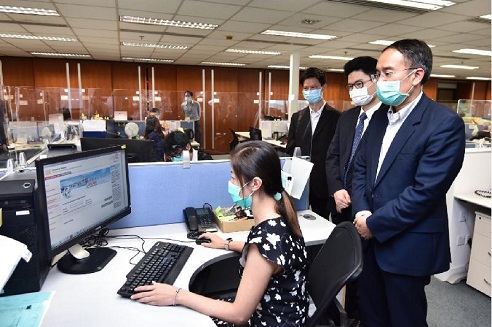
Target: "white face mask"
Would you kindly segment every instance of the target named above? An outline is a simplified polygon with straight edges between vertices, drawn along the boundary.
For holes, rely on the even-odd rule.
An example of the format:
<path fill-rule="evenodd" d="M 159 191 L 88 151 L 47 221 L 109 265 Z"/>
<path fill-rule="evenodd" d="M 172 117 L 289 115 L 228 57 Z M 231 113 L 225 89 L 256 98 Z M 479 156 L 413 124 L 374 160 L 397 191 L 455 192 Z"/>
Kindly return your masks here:
<path fill-rule="evenodd" d="M 192 100 L 193 99 L 189 96 L 185 96 L 185 101 L 187 102 L 191 102 Z"/>
<path fill-rule="evenodd" d="M 368 88 L 364 87 L 359 89 L 355 88 L 349 91 L 349 93 L 350 97 L 356 106 L 362 106 L 366 105 L 371 102 L 374 96 L 374 94 L 372 95 L 368 94 Z"/>

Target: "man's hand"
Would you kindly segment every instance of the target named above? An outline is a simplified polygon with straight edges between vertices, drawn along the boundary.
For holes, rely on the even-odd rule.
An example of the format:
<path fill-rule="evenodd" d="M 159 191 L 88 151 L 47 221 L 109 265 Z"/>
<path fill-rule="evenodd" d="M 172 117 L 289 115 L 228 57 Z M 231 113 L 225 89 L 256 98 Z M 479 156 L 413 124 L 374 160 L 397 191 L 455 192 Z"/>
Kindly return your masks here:
<path fill-rule="evenodd" d="M 348 193 L 345 189 L 341 189 L 334 193 L 334 198 L 336 205 L 336 209 L 338 213 L 341 213 L 342 209 L 349 207 L 351 203 L 351 199 L 349 194 Z"/>
<path fill-rule="evenodd" d="M 371 216 L 371 212 L 366 212 L 368 213 L 363 213 L 357 216 L 354 220 L 354 224 L 358 232 L 361 236 L 363 239 L 368 240 L 374 237 L 373 236 L 366 223 L 367 218 Z"/>

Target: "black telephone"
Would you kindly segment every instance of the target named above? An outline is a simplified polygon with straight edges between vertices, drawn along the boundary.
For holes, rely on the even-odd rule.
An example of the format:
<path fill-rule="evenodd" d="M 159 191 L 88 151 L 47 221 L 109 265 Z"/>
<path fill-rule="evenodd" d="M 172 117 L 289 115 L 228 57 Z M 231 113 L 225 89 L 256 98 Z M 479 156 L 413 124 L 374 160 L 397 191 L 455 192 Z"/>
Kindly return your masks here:
<path fill-rule="evenodd" d="M 208 232 L 216 232 L 217 228 L 214 222 L 214 214 L 210 208 L 198 208 L 188 207 L 183 210 L 185 218 L 188 228 L 190 232 L 188 237 L 193 238 L 197 238 L 201 233 Z"/>

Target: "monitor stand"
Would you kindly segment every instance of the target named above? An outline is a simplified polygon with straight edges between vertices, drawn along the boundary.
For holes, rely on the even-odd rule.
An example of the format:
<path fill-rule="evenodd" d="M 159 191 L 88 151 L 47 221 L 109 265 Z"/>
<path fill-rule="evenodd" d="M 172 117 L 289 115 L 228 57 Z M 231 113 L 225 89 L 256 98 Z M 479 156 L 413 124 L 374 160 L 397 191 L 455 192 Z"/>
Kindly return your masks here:
<path fill-rule="evenodd" d="M 81 246 L 77 244 L 68 251 L 57 263 L 58 269 L 62 272 L 69 274 L 84 274 L 93 273 L 103 269 L 108 262 L 116 255 L 116 251 L 106 247 L 91 248 L 83 250 L 88 252 L 79 257 Z M 80 259 L 76 258 L 77 255 Z"/>

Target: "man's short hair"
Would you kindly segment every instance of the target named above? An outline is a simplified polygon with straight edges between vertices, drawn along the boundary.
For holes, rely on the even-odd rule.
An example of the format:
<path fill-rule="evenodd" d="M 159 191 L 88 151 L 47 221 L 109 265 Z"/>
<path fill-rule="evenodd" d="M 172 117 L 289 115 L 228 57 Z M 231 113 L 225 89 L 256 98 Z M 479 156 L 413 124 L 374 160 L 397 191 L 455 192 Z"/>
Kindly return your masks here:
<path fill-rule="evenodd" d="M 423 41 L 416 39 L 404 39 L 395 42 L 384 49 L 383 52 L 389 49 L 395 49 L 403 55 L 404 59 L 409 66 L 408 68 L 421 68 L 425 71 L 424 76 L 421 82 L 422 85 L 428 80 L 432 70 L 433 60 L 433 55 L 431 50 L 429 46 Z"/>
<path fill-rule="evenodd" d="M 353 72 L 357 71 L 361 71 L 365 74 L 369 76 L 377 73 L 376 67 L 377 65 L 377 59 L 369 56 L 360 56 L 362 57 L 357 57 L 347 62 L 344 66 L 344 73 L 346 77 Z"/>
<path fill-rule="evenodd" d="M 305 80 L 310 78 L 314 78 L 318 79 L 318 80 L 322 86 L 326 84 L 326 79 L 325 72 L 322 70 L 318 68 L 314 67 L 308 67 L 302 74 L 300 78 L 300 85 L 303 86 Z"/>
<path fill-rule="evenodd" d="M 159 109 L 157 108 L 152 108 L 151 107 L 150 112 L 153 113 L 159 114 Z"/>
<path fill-rule="evenodd" d="M 184 92 L 185 95 L 190 94 L 188 95 L 193 96 L 193 92 L 189 90 L 187 90 Z"/>
<path fill-rule="evenodd" d="M 165 153 L 170 155 L 174 155 L 178 152 L 180 152 L 185 149 L 186 149 L 187 145 L 190 144 L 190 140 L 187 135 L 184 132 L 177 130 L 171 132 L 166 136 L 164 146 Z"/>

